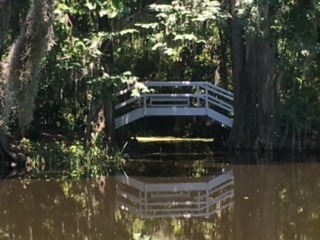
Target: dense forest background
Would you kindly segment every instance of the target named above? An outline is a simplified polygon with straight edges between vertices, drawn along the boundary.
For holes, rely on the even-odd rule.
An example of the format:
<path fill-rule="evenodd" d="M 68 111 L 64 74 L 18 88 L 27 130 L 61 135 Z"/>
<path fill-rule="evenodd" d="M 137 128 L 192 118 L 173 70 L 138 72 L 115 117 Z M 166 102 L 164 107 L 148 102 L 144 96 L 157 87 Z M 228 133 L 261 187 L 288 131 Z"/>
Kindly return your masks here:
<path fill-rule="evenodd" d="M 272 1 L 226 0 L 217 1 L 201 0 L 62 0 L 58 1 L 26 0 L 0 0 L 1 114 L 1 132 L 18 138 L 36 136 L 49 129 L 63 130 L 84 136 L 84 146 L 90 146 L 95 133 L 103 135 L 105 140 L 113 142 L 114 134 L 112 126 L 112 107 L 115 91 L 127 85 L 148 80 L 165 81 L 210 81 L 234 92 L 234 125 L 226 143 L 230 148 L 271 150 L 288 148 L 301 151 L 306 149 L 317 150 L 320 113 L 319 83 L 320 45 L 320 5 L 318 1 L 276 0 Z M 176 119 L 175 130 L 182 135 L 200 126 L 191 121 Z"/>

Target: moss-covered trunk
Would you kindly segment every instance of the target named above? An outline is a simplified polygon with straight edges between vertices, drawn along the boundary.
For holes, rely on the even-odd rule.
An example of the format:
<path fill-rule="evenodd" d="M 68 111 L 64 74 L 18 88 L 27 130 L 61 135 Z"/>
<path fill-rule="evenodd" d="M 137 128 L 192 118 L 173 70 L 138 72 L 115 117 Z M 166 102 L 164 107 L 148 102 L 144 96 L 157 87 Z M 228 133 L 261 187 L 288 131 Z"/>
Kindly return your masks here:
<path fill-rule="evenodd" d="M 4 46 L 7 34 L 9 18 L 10 16 L 10 6 L 11 1 L 9 0 L 0 0 L 0 62 L 1 60 L 5 50 L 5 46 Z"/>
<path fill-rule="evenodd" d="M 8 61 L 3 65 L 2 77 L 4 96 L 4 102 L 1 114 L 1 128 L 3 129 L 7 127 L 9 117 L 13 109 L 15 109 L 22 137 L 33 119 L 34 101 L 38 87 L 38 74 L 44 55 L 53 43 L 53 31 L 52 27 L 54 18 L 53 10 L 54 6 L 54 0 L 49 0 L 45 1 L 41 0 L 33 0 L 30 7 L 24 26 L 23 26 L 20 34 L 12 46 L 9 54 Z"/>
<path fill-rule="evenodd" d="M 24 136 L 26 130 L 30 124 L 33 118 L 34 100 L 37 92 L 38 84 L 38 74 L 44 55 L 53 43 L 53 29 L 52 29 L 54 17 L 54 0 L 32 0 L 28 13 L 20 34 L 12 45 L 6 62 L 1 62 L 0 87 L 0 150 L 1 160 L 8 162 L 14 162 L 21 165 L 26 160 L 24 156 L 13 150 L 6 135 L 11 114 L 15 111 L 20 129 L 21 135 Z M 0 0 L 0 12 L 1 16 L 0 31 L 0 55 L 4 50 L 3 45 L 6 39 L 7 27 L 9 15 L 8 11 L 10 7 L 9 4 L 10 1 Z"/>

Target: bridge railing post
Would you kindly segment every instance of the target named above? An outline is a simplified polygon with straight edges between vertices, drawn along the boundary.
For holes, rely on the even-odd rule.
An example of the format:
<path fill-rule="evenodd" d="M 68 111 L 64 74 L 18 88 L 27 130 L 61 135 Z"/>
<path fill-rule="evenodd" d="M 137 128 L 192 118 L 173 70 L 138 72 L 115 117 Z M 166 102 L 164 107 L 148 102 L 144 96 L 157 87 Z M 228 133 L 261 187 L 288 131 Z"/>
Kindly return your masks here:
<path fill-rule="evenodd" d="M 206 114 L 208 111 L 208 106 L 209 108 L 208 99 L 208 85 L 209 84 L 205 83 L 205 104 Z"/>
<path fill-rule="evenodd" d="M 200 107 L 200 100 L 199 96 L 201 93 L 200 88 L 201 87 L 197 86 L 196 95 L 197 93 L 197 107 Z"/>
<path fill-rule="evenodd" d="M 146 116 L 146 110 L 147 104 L 146 95 L 147 94 L 143 93 L 143 115 Z"/>

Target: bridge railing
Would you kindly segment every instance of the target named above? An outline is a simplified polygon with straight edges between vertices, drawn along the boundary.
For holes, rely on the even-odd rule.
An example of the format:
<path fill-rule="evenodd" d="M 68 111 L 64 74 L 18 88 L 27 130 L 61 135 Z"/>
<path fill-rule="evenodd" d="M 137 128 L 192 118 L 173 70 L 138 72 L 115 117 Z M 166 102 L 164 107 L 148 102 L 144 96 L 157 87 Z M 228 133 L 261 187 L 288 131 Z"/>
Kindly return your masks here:
<path fill-rule="evenodd" d="M 215 108 L 220 109 L 218 108 L 225 110 L 227 114 L 232 114 L 233 116 L 233 104 L 232 106 L 233 100 L 233 95 L 230 94 L 233 94 L 229 92 L 229 94 L 222 92 L 218 92 L 216 88 L 212 88 L 212 86 L 208 85 L 206 87 L 207 94 L 205 94 L 206 98 L 207 98 L 206 101 L 208 105 L 207 108 Z"/>
<path fill-rule="evenodd" d="M 118 115 L 124 114 L 134 109 L 141 108 L 145 109 L 150 108 L 173 107 L 203 108 L 208 109 L 212 109 L 225 115 L 231 117 L 233 116 L 233 93 L 213 84 L 206 82 L 163 82 L 149 81 L 142 83 L 150 90 L 147 92 L 141 93 L 139 97 L 131 95 L 135 89 L 135 86 L 129 86 L 128 88 L 116 93 L 116 97 L 121 101 L 115 105 L 115 110 L 118 111 Z"/>

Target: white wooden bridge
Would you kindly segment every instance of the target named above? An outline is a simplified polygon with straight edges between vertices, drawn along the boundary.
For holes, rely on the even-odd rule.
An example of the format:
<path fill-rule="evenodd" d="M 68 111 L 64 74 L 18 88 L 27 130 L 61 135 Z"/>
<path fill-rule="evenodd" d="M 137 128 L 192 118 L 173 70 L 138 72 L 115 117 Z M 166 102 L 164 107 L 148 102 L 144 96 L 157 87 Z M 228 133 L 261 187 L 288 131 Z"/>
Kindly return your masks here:
<path fill-rule="evenodd" d="M 145 82 L 144 85 L 148 88 L 147 92 L 141 93 L 139 97 L 131 95 L 136 90 L 136 86 L 131 86 L 115 94 L 119 103 L 115 105 L 116 116 L 115 123 L 115 128 L 118 128 L 143 117 L 154 116 L 206 116 L 226 127 L 232 127 L 233 121 L 233 93 L 211 83 L 205 82 Z"/>

